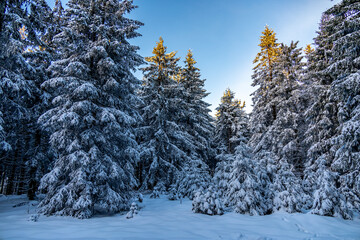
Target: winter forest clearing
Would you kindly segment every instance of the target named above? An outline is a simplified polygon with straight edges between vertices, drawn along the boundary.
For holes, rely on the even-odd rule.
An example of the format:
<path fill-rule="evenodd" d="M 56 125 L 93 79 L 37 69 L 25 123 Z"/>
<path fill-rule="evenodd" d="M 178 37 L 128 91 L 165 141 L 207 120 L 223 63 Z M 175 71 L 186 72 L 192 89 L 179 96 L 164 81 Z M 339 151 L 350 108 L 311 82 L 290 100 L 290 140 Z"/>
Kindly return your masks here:
<path fill-rule="evenodd" d="M 291 214 L 284 212 L 278 212 L 272 215 L 258 216 L 241 215 L 229 212 L 221 216 L 212 216 L 201 214 L 194 214 L 191 210 L 191 203 L 190 199 L 184 199 L 181 205 L 179 201 L 169 201 L 166 195 L 161 195 L 161 199 L 152 199 L 146 196 L 141 204 L 142 208 L 134 218 L 126 219 L 125 215 L 117 214 L 110 216 L 98 216 L 81 221 L 67 217 L 47 217 L 41 216 L 36 223 L 27 220 L 35 211 L 35 207 L 31 206 L 28 214 L 28 204 L 13 208 L 14 205 L 27 201 L 25 196 L 12 198 L 0 197 L 0 239 L 89 239 L 121 239 L 125 240 L 136 239 L 149 239 L 166 240 L 170 239 L 187 240 L 191 239 L 206 240 L 218 240 L 222 239 L 233 240 L 264 240 L 277 239 L 281 240 L 298 239 L 336 239 L 340 240 L 357 239 L 360 234 L 359 219 L 352 221 L 348 221 L 338 218 L 326 217 L 310 214 Z"/>
<path fill-rule="evenodd" d="M 138 47 L 131 44 L 131 38 L 142 38 L 138 31 L 143 25 L 128 14 L 136 9 L 131 0 L 70 0 L 64 9 L 60 0 L 56 0 L 52 10 L 45 0 L 4 0 L 0 4 L 0 237 L 7 239 L 75 238 L 182 239 L 360 239 L 360 0 L 341 0 L 322 14 L 314 42 L 303 49 L 294 40 L 289 44 L 279 42 L 275 31 L 267 25 L 259 35 L 258 53 L 253 58 L 252 81 L 255 88 L 251 113 L 245 113 L 245 102 L 237 99 L 233 91 L 226 89 L 213 117 L 205 98 L 209 95 L 192 51 L 188 51 L 182 65 L 177 53 L 168 51 L 164 39 L 160 37 L 149 57 L 140 56 Z M 135 71 L 142 71 L 143 79 L 135 78 Z M 68 231 L 58 231 L 59 225 Z"/>

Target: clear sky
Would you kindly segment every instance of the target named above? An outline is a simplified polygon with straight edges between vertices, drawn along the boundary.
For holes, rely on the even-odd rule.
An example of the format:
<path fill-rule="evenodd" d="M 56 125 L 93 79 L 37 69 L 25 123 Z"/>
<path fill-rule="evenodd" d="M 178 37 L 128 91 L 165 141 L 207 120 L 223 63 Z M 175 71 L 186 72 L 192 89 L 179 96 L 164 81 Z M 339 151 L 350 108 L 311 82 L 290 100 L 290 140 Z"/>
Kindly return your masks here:
<path fill-rule="evenodd" d="M 312 43 L 316 33 L 322 12 L 341 0 L 320 0 L 134 0 L 134 4 L 140 6 L 131 13 L 132 18 L 141 21 L 145 24 L 139 31 L 143 36 L 131 41 L 134 45 L 138 45 L 142 56 L 151 56 L 153 48 L 161 35 L 164 40 L 164 45 L 168 47 L 168 51 L 178 51 L 177 55 L 183 64 L 187 50 L 191 49 L 197 62 L 197 67 L 201 69 L 202 77 L 206 79 L 205 86 L 206 90 L 211 93 L 205 100 L 211 104 L 211 109 L 214 110 L 218 105 L 225 89 L 229 87 L 235 94 L 236 98 L 246 101 L 246 110 L 250 113 L 252 102 L 250 94 L 256 89 L 251 86 L 252 62 L 259 50 L 259 38 L 266 24 L 275 31 L 279 42 L 290 43 L 292 39 L 299 42 L 299 46 L 303 47 L 307 44 Z M 142 78 L 142 73 L 136 72 L 137 77 Z"/>

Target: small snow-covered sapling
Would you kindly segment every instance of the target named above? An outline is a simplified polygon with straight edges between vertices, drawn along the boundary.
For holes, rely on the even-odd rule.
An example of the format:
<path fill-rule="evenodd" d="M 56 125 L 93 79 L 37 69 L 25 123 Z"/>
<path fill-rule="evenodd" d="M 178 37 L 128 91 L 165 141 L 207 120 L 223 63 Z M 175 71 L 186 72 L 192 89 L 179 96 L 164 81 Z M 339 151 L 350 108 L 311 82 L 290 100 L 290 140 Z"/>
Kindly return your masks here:
<path fill-rule="evenodd" d="M 200 192 L 200 191 L 196 193 L 192 203 L 192 211 L 195 213 L 200 213 L 210 215 L 222 215 L 223 213 L 223 209 L 222 204 L 220 200 L 220 198 L 217 192 L 211 187 L 210 186 L 206 192 Z"/>
<path fill-rule="evenodd" d="M 138 214 L 138 207 L 137 203 L 134 202 L 131 204 L 130 211 L 127 213 L 126 218 L 129 219 L 134 217 L 134 215 Z"/>

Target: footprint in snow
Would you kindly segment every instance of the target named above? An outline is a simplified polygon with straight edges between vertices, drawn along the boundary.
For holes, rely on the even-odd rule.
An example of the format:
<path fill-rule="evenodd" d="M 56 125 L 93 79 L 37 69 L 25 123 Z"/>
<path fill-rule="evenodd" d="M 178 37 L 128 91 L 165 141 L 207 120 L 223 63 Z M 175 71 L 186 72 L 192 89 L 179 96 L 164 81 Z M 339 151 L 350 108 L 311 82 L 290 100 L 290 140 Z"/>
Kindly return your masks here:
<path fill-rule="evenodd" d="M 298 231 L 306 233 L 309 233 L 307 230 L 300 225 L 299 224 L 295 224 L 295 225 L 298 229 Z"/>

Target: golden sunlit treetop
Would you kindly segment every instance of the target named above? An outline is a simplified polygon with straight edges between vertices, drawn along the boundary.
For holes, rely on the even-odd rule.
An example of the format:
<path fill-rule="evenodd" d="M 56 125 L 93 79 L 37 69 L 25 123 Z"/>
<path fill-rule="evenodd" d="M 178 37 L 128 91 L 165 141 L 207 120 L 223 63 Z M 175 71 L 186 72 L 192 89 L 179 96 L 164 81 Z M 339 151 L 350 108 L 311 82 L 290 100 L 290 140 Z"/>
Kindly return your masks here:
<path fill-rule="evenodd" d="M 159 68 L 160 71 L 164 68 L 166 60 L 171 59 L 175 56 L 177 52 L 173 52 L 167 53 L 166 52 L 167 47 L 164 46 L 162 37 L 159 38 L 159 42 L 157 42 L 152 52 L 155 55 L 151 57 L 145 57 L 145 59 L 147 62 L 151 62 L 156 64 Z"/>
<path fill-rule="evenodd" d="M 229 88 L 227 89 L 226 89 L 224 93 L 222 99 L 221 97 L 221 102 L 224 103 L 231 103 L 233 96 L 233 94 Z"/>
<path fill-rule="evenodd" d="M 155 46 L 152 52 L 154 55 L 150 57 L 145 57 L 145 60 L 150 63 L 150 68 L 152 68 L 151 72 L 152 78 L 155 78 L 158 84 L 161 84 L 165 79 L 169 78 L 175 81 L 180 82 L 182 77 L 180 69 L 176 63 L 181 59 L 175 57 L 177 52 L 166 53 L 167 48 L 164 44 L 164 40 L 160 37 L 158 43 L 157 41 Z"/>
<path fill-rule="evenodd" d="M 258 64 L 252 69 L 257 70 L 255 69 L 269 71 L 269 75 L 270 79 L 269 79 L 271 82 L 272 74 L 272 67 L 274 63 L 279 55 L 281 50 L 279 46 L 279 43 L 275 42 L 277 41 L 275 32 L 272 30 L 267 26 L 265 26 L 265 30 L 262 32 L 262 36 L 260 38 L 260 42 L 259 46 L 261 47 L 261 51 L 256 55 L 256 57 L 253 62 L 254 64 Z"/>
<path fill-rule="evenodd" d="M 233 107 L 243 109 L 245 106 L 245 101 L 241 102 L 243 101 L 236 99 L 234 99 L 234 94 L 229 88 L 227 89 L 226 89 L 224 93 L 222 99 L 221 97 L 221 101 L 224 105 L 224 103 L 228 104 Z M 222 110 L 220 109 L 219 109 L 216 114 L 216 117 L 218 117 L 222 114 Z"/>
<path fill-rule="evenodd" d="M 193 55 L 191 50 L 189 49 L 187 54 L 186 57 L 185 61 L 188 66 L 188 68 L 194 68 L 194 66 L 197 62 L 194 60 Z"/>
<path fill-rule="evenodd" d="M 240 108 L 244 108 L 245 106 L 245 101 L 241 102 L 243 101 L 236 99 L 232 99 L 234 98 L 233 93 L 229 88 L 227 89 L 226 89 L 221 100 L 222 103 L 230 103 L 235 106 L 238 106 Z"/>

